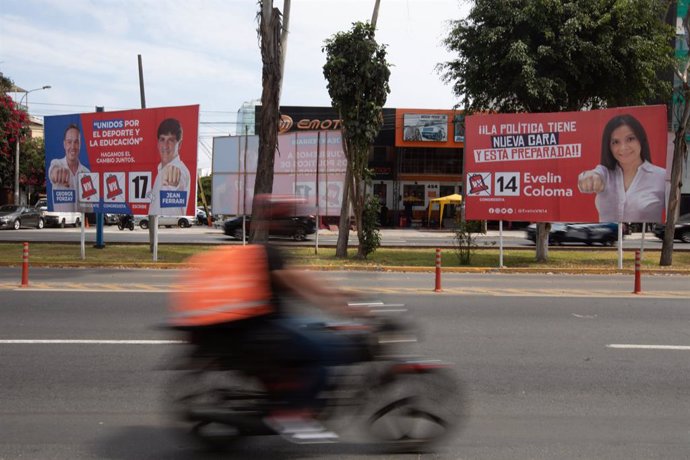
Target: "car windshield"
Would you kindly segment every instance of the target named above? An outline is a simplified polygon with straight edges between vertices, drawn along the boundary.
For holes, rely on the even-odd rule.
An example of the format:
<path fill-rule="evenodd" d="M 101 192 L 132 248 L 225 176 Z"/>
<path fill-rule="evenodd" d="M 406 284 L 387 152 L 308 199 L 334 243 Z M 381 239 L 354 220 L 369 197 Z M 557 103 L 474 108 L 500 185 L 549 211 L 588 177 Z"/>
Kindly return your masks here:
<path fill-rule="evenodd" d="M 14 212 L 18 210 L 19 208 L 19 206 L 15 205 L 4 205 L 0 207 L 0 212 Z"/>

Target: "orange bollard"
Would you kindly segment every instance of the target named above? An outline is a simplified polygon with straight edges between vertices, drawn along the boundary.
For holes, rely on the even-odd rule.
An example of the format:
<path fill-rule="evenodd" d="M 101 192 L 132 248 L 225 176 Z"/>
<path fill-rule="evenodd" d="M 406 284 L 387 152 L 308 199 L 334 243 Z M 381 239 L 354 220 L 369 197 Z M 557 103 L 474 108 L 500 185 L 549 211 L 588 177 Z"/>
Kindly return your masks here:
<path fill-rule="evenodd" d="M 23 259 L 22 272 L 22 276 L 21 287 L 28 287 L 28 282 L 29 260 L 29 243 L 24 241 L 23 246 Z"/>
<path fill-rule="evenodd" d="M 640 251 L 636 249 L 635 254 L 635 272 L 634 285 L 634 289 L 633 294 L 641 294 L 641 270 L 640 255 Z"/>
<path fill-rule="evenodd" d="M 440 248 L 436 248 L 436 265 L 435 288 L 435 292 L 440 292 L 442 291 L 441 284 L 441 250 Z"/>

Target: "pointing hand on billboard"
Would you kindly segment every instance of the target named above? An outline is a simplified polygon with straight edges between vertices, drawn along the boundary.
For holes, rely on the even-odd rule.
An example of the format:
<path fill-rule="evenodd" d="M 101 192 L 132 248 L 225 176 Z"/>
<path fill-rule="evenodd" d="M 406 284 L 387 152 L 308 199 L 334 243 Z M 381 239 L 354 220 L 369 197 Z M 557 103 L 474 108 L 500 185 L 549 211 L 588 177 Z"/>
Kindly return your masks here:
<path fill-rule="evenodd" d="M 181 177 L 181 170 L 177 166 L 171 165 L 166 165 L 162 171 L 162 185 L 175 187 L 179 185 Z"/>
<path fill-rule="evenodd" d="M 603 178 L 597 173 L 592 170 L 581 172 L 578 178 L 578 189 L 583 193 L 599 193 L 604 191 L 605 186 Z"/>
<path fill-rule="evenodd" d="M 60 167 L 54 167 L 50 173 L 50 179 L 53 184 L 53 186 L 57 186 L 70 187 L 70 178 L 71 174 L 68 168 Z"/>

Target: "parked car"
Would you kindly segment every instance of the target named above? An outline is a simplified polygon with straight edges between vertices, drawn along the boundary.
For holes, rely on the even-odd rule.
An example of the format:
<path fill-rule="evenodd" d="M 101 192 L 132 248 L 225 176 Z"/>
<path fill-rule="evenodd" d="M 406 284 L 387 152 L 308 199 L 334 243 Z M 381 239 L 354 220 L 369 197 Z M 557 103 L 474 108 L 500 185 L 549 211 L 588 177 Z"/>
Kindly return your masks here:
<path fill-rule="evenodd" d="M 280 219 L 273 219 L 269 221 L 269 235 L 274 236 L 290 237 L 296 240 L 301 241 L 305 240 L 307 236 L 316 232 L 316 222 L 314 216 L 298 216 L 296 217 L 288 217 Z M 242 215 L 232 219 L 226 220 L 223 225 L 224 233 L 239 240 L 243 239 L 243 223 Z M 246 216 L 246 223 L 245 227 L 248 235 L 251 223 L 251 216 Z"/>
<path fill-rule="evenodd" d="M 612 245 L 618 240 L 618 224 L 614 223 L 552 223 L 549 238 L 549 245 L 559 245 L 565 243 L 584 243 L 588 245 L 596 243 L 604 245 Z M 530 224 L 526 229 L 526 238 L 536 243 L 536 224 Z"/>
<path fill-rule="evenodd" d="M 120 221 L 120 214 L 108 213 L 103 213 L 104 225 L 117 225 Z"/>
<path fill-rule="evenodd" d="M 81 218 L 82 214 L 78 212 L 66 212 L 44 211 L 43 214 L 43 218 L 45 221 L 45 225 L 51 227 L 58 227 L 63 228 L 68 225 L 71 225 L 76 227 L 81 225 Z"/>
<path fill-rule="evenodd" d="M 40 211 L 47 211 L 47 198 L 39 198 L 39 200 L 35 203 L 34 207 L 38 209 Z"/>
<path fill-rule="evenodd" d="M 675 226 L 674 237 L 675 240 L 679 240 L 686 243 L 690 243 L 690 213 L 679 216 Z M 665 228 L 665 224 L 656 224 L 654 227 L 653 232 L 657 238 L 662 239 L 664 238 Z"/>
<path fill-rule="evenodd" d="M 162 215 L 158 217 L 158 227 L 164 226 L 168 228 L 176 226 L 182 228 L 187 228 L 192 226 L 192 222 L 194 222 L 195 216 L 168 216 Z M 143 229 L 149 229 L 149 220 L 148 216 L 135 216 L 135 224 L 137 224 Z"/>
<path fill-rule="evenodd" d="M 0 208 L 0 228 L 12 228 L 16 230 L 20 229 L 22 227 L 35 227 L 39 229 L 43 228 L 45 222 L 39 208 L 17 205 L 2 205 Z"/>
<path fill-rule="evenodd" d="M 76 227 L 81 224 L 81 213 L 77 212 L 67 212 L 47 211 L 47 198 L 41 198 L 36 203 L 34 207 L 41 213 L 45 226 L 52 227 L 58 227 L 63 228 L 68 225 L 72 225 Z"/>

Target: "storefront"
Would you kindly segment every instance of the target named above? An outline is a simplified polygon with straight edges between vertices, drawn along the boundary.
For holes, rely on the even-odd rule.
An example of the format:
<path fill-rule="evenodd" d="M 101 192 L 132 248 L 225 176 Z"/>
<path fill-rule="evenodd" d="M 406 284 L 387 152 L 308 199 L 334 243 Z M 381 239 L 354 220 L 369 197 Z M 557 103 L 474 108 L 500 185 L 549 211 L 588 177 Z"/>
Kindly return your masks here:
<path fill-rule="evenodd" d="M 427 224 L 427 208 L 431 199 L 454 194 L 462 194 L 462 156 L 464 144 L 464 118 L 461 112 L 450 110 L 408 109 L 393 109 L 385 108 L 383 112 L 384 123 L 371 148 L 369 166 L 374 171 L 373 194 L 379 197 L 384 208 L 381 221 L 384 226 L 418 226 Z M 310 107 L 282 106 L 279 133 L 340 130 L 342 125 L 336 113 L 331 107 Z M 452 217 L 454 206 L 444 212 L 445 217 Z M 257 105 L 257 124 L 261 107 Z M 432 212 L 432 220 L 439 219 Z"/>

